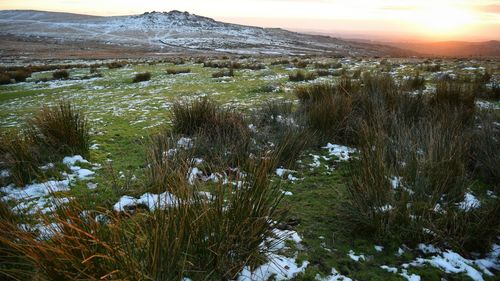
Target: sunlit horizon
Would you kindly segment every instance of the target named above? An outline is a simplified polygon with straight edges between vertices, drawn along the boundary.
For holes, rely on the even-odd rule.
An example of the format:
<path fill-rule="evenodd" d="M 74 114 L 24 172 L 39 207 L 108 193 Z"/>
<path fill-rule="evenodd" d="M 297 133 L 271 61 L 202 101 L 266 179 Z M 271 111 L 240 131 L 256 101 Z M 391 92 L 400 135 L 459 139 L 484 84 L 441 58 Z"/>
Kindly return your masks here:
<path fill-rule="evenodd" d="M 220 0 L 212 1 L 190 0 L 174 0 L 163 2 L 151 0 L 129 1 L 109 0 L 105 1 L 87 0 L 48 0 L 44 1 L 32 0 L 0 0 L 0 10 L 25 9 L 74 13 L 104 16 L 133 15 L 146 12 L 179 10 L 213 18 L 220 21 L 264 27 L 278 27 L 296 31 L 322 33 L 340 37 L 390 41 L 477 41 L 500 40 L 500 2 L 492 0 L 467 1 L 463 0 L 353 0 L 348 1 L 342 0 L 276 0 L 238 1 Z"/>

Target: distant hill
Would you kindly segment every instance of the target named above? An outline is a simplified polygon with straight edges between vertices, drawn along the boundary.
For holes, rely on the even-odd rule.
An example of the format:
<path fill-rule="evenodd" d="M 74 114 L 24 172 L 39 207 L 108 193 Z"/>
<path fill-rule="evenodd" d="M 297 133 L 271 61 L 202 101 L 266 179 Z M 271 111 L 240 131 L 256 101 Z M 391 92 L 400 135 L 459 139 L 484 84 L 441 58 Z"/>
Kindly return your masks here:
<path fill-rule="evenodd" d="M 179 51 L 245 54 L 284 55 L 314 54 L 348 56 L 404 56 L 416 54 L 412 51 L 405 51 L 393 46 L 348 41 L 327 36 L 298 33 L 276 28 L 264 28 L 225 23 L 217 21 L 213 19 L 179 11 L 146 13 L 141 15 L 104 17 L 74 14 L 24 10 L 7 10 L 0 12 L 0 37 L 5 38 L 12 38 L 16 40 L 62 44 L 72 44 L 80 42 L 87 44 L 91 43 L 95 46 L 111 46 L 121 48 L 145 48 L 158 51 Z"/>
<path fill-rule="evenodd" d="M 450 42 L 421 43 L 382 43 L 392 46 L 417 52 L 426 55 L 457 57 L 500 57 L 500 41 L 474 42 L 448 41 Z"/>

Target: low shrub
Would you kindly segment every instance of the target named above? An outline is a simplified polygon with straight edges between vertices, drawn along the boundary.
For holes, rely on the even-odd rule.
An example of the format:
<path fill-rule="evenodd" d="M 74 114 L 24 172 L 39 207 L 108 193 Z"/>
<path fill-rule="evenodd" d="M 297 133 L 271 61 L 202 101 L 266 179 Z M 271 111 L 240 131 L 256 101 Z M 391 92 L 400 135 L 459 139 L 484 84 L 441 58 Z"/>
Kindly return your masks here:
<path fill-rule="evenodd" d="M 135 83 L 141 82 L 148 81 L 151 79 L 151 74 L 150 72 L 147 72 L 143 73 L 137 73 L 134 78 L 132 82 Z"/>

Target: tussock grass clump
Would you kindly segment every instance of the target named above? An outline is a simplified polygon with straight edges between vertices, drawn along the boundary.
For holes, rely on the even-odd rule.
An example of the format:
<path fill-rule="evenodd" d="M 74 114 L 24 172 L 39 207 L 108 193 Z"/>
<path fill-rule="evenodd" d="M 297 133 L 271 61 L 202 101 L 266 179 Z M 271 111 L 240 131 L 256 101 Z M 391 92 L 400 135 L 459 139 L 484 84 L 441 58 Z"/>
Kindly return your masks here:
<path fill-rule="evenodd" d="M 77 155 L 88 156 L 90 143 L 89 130 L 88 124 L 84 115 L 81 111 L 75 110 L 73 106 L 68 103 L 62 103 L 55 107 L 47 107 L 40 110 L 32 119 L 28 120 L 28 125 L 26 129 L 13 131 L 4 133 L 0 136 L 0 168 L 8 170 L 10 174 L 10 181 L 17 186 L 24 186 L 43 176 L 43 174 L 38 167 L 49 162 L 60 161 L 62 157 L 70 155 Z"/>
<path fill-rule="evenodd" d="M 109 69 L 116 69 L 124 67 L 128 64 L 127 63 L 123 61 L 117 61 L 109 63 L 106 65 L 108 68 Z"/>
<path fill-rule="evenodd" d="M 40 171 L 39 167 L 40 163 L 40 154 L 33 139 L 19 131 L 12 131 L 10 132 L 6 132 L 0 135 L 0 168 L 8 170 L 10 174 L 10 180 L 17 186 L 24 186 L 30 183 L 40 175 Z"/>
<path fill-rule="evenodd" d="M 498 172 L 500 169 L 500 157 L 498 157 L 498 152 L 500 145 L 500 129 L 498 125 L 500 118 L 498 115 L 493 112 L 486 111 L 478 113 L 477 125 L 472 132 L 472 138 L 469 157 L 470 157 L 470 161 L 469 168 L 471 172 L 476 178 L 480 179 L 486 183 L 494 186 L 496 185 L 497 190 L 499 189 L 500 175 Z"/>
<path fill-rule="evenodd" d="M 290 61 L 286 59 L 278 59 L 280 60 L 275 60 L 271 62 L 271 65 L 275 66 L 276 65 L 289 65 L 290 63 Z"/>
<path fill-rule="evenodd" d="M 53 72 L 52 77 L 53 75 L 53 79 L 60 80 L 68 79 L 69 77 L 69 72 L 66 70 L 60 70 Z"/>
<path fill-rule="evenodd" d="M 421 70 L 429 72 L 437 72 L 441 70 L 441 65 L 439 64 L 424 64 L 420 66 Z"/>
<path fill-rule="evenodd" d="M 410 91 L 421 90 L 425 89 L 425 84 L 426 82 L 424 77 L 421 77 L 419 72 L 417 72 L 415 76 L 409 77 L 403 81 L 402 86 L 403 89 Z"/>
<path fill-rule="evenodd" d="M 314 72 L 319 76 L 317 77 L 322 77 L 331 75 L 331 72 L 327 70 L 319 69 Z"/>
<path fill-rule="evenodd" d="M 151 73 L 149 72 L 145 72 L 143 73 L 137 73 L 133 79 L 132 82 L 135 83 L 149 81 L 151 78 Z"/>
<path fill-rule="evenodd" d="M 348 185 L 347 204 L 341 207 L 344 224 L 355 232 L 382 239 L 387 238 L 395 238 L 413 247 L 416 241 L 454 246 L 457 251 L 483 251 L 488 250 L 496 235 L 499 223 L 483 217 L 471 226 L 471 219 L 485 214 L 496 215 L 500 210 L 492 203 L 484 203 L 479 208 L 468 211 L 457 207 L 464 197 L 465 192 L 472 187 L 472 182 L 468 179 L 466 170 L 468 141 L 467 134 L 462 131 L 459 125 L 452 127 L 446 123 L 454 120 L 437 122 L 428 120 L 417 123 L 406 123 L 396 116 L 390 121 L 395 128 L 392 132 L 366 125 L 362 129 L 359 160 L 354 162 L 350 175 L 351 180 Z M 480 237 L 474 236 L 481 233 Z"/>
<path fill-rule="evenodd" d="M 0 73 L 0 85 L 4 85 L 12 83 L 11 82 L 11 78 L 9 74 L 7 73 Z"/>
<path fill-rule="evenodd" d="M 194 136 L 197 140 L 196 149 L 200 152 L 212 158 L 225 158 L 231 162 L 238 162 L 247 157 L 250 143 L 250 131 L 247 123 L 241 114 L 233 110 L 223 108 L 214 102 L 206 98 L 202 98 L 185 104 L 177 103 L 173 105 L 172 128 L 174 133 L 190 136 Z M 222 157 L 224 155 L 229 157 Z"/>
<path fill-rule="evenodd" d="M 296 162 L 304 151 L 316 144 L 314 133 L 306 128 L 300 113 L 297 113 L 293 103 L 289 101 L 277 100 L 275 101 L 265 102 L 260 108 L 254 111 L 253 118 L 253 124 L 256 124 L 256 128 L 254 135 L 258 148 L 262 150 L 268 150 L 273 151 L 276 155 L 278 166 L 292 168 L 296 166 Z"/>
<path fill-rule="evenodd" d="M 365 76 L 362 80 L 362 87 L 349 93 L 348 97 L 352 98 L 353 109 L 339 115 L 348 118 L 347 127 L 352 129 L 352 137 L 359 151 L 359 158 L 352 163 L 345 204 L 339 209 L 346 228 L 379 239 L 396 239 L 412 246 L 415 241 L 433 243 L 439 245 L 452 245 L 456 250 L 464 252 L 487 250 L 495 238 L 499 224 L 485 218 L 471 224 L 472 219 L 484 215 L 497 215 L 498 209 L 493 202 L 486 202 L 472 211 L 459 208 L 465 193 L 473 189 L 474 179 L 486 178 L 495 181 L 491 171 L 498 161 L 484 155 L 488 153 L 495 155 L 496 146 L 491 128 L 475 132 L 474 118 L 475 114 L 474 96 L 472 90 L 457 82 L 438 85 L 437 93 L 433 96 L 413 95 L 402 93 L 391 79 L 381 76 Z M 316 100 L 301 92 L 306 116 L 314 116 L 316 110 L 308 111 L 308 104 L 324 105 L 331 109 L 319 111 L 331 114 L 333 107 L 324 99 L 317 98 L 339 95 L 333 85 L 321 90 L 322 94 L 316 95 Z M 474 176 L 474 166 L 480 176 Z M 333 115 L 328 120 L 335 120 Z M 332 122 L 332 127 L 339 122 Z M 481 236 L 474 240 L 475 235 Z M 494 124 L 490 119 L 489 124 Z"/>
<path fill-rule="evenodd" d="M 349 78 L 343 78 L 339 84 L 315 84 L 296 88 L 295 93 L 300 102 L 300 106 L 299 110 L 303 113 L 305 122 L 309 130 L 316 133 L 318 137 L 324 141 L 335 141 L 347 144 L 352 143 L 354 130 L 353 126 L 353 122 L 358 121 L 354 111 L 354 107 L 357 103 L 354 95 L 359 91 L 359 85 L 354 83 Z"/>
<path fill-rule="evenodd" d="M 270 125 L 275 125 L 280 126 L 280 122 L 285 118 L 290 118 L 293 114 L 293 103 L 285 101 L 273 101 L 265 102 L 261 107 L 256 115 L 258 119 L 258 124 L 263 126 Z"/>
<path fill-rule="evenodd" d="M 172 75 L 188 73 L 189 73 L 192 71 L 188 68 L 169 68 L 166 70 L 167 74 Z"/>
<path fill-rule="evenodd" d="M 212 78 L 232 77 L 234 76 L 234 70 L 235 69 L 231 68 L 228 70 L 223 70 L 212 73 Z"/>
<path fill-rule="evenodd" d="M 487 87 L 485 86 L 481 86 L 476 92 L 478 98 L 493 101 L 499 101 L 500 99 L 500 83 L 496 82 L 491 82 Z"/>
<path fill-rule="evenodd" d="M 15 241 L 17 239 L 16 234 L 19 230 L 17 225 L 20 221 L 18 216 L 11 211 L 8 205 L 4 201 L 0 200 L 0 226 L 1 224 L 0 234 L 2 237 L 0 240 L 0 278 L 7 281 L 22 280 L 29 280 L 29 277 L 32 276 L 32 266 L 24 256 L 24 253 L 21 252 L 12 245 L 13 241 L 9 243 L 5 240 Z"/>
<path fill-rule="evenodd" d="M 27 78 L 31 76 L 31 72 L 23 69 L 18 69 L 20 70 L 17 70 L 10 72 L 10 75 L 11 79 L 14 79 L 16 83 L 23 82 L 25 82 Z"/>
<path fill-rule="evenodd" d="M 263 260 L 261 245 L 273 234 L 269 219 L 281 220 L 276 208 L 282 197 L 279 187 L 270 184 L 268 173 L 275 165 L 272 160 L 263 160 L 245 165 L 248 175 L 244 180 L 246 188 L 230 190 L 220 183 L 213 188 L 211 201 L 199 195 L 197 187 L 193 186 L 185 190 L 180 190 L 173 186 L 168 189 L 177 190 L 176 197 L 169 207 L 131 215 L 106 212 L 85 211 L 76 204 L 63 207 L 57 212 L 54 225 L 48 227 L 55 235 L 45 240 L 38 241 L 35 235 L 21 230 L 11 223 L 5 223 L 1 230 L 0 242 L 16 252 L 21 253 L 21 257 L 31 263 L 38 278 L 49 280 L 71 280 L 84 279 L 88 280 L 109 279 L 122 280 L 126 279 L 141 280 L 179 280 L 186 277 L 193 279 L 233 280 L 244 266 L 258 266 Z M 15 240 L 3 235 L 6 227 L 10 227 L 9 234 L 16 236 Z M 184 176 L 184 187 L 188 185 Z M 104 222 L 101 218 L 104 214 L 106 218 Z M 23 270 L 19 269 L 18 277 Z"/>
<path fill-rule="evenodd" d="M 318 77 L 317 73 L 313 72 L 296 71 L 289 74 L 289 81 L 295 82 L 306 81 L 314 80 L 318 78 Z"/>
<path fill-rule="evenodd" d="M 296 61 L 295 63 L 295 67 L 300 68 L 306 68 L 309 64 L 309 62 L 301 60 L 300 61 Z"/>
<path fill-rule="evenodd" d="M 450 110 L 455 111 L 457 115 L 461 117 L 460 123 L 465 124 L 469 124 L 473 121 L 476 110 L 475 100 L 476 100 L 475 94 L 470 85 L 457 82 L 443 81 L 436 84 L 436 92 L 432 97 L 428 105 L 434 109 L 438 115 L 444 113 L 448 114 Z"/>
<path fill-rule="evenodd" d="M 350 124 L 353 112 L 353 101 L 348 95 L 340 94 L 336 94 L 334 95 L 326 96 L 319 101 L 311 103 L 304 107 L 305 109 L 305 116 L 307 125 L 312 131 L 322 135 L 327 140 L 333 141 L 334 140 L 346 143 L 350 143 L 350 135 L 352 134 Z"/>
<path fill-rule="evenodd" d="M 76 155 L 89 156 L 90 138 L 88 122 L 83 112 L 74 108 L 70 103 L 62 102 L 58 106 L 42 108 L 34 117 L 30 122 L 31 128 L 31 136 L 42 149 L 47 149 L 49 154 L 55 154 L 59 156 Z"/>

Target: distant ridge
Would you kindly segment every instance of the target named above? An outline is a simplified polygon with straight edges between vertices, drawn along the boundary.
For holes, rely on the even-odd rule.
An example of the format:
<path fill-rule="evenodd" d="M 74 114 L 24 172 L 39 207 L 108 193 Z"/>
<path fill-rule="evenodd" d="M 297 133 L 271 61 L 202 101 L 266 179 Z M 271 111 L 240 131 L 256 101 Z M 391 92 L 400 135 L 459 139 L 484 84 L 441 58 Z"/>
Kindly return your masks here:
<path fill-rule="evenodd" d="M 492 41 L 478 42 L 450 41 L 429 43 L 397 43 L 387 44 L 395 47 L 413 50 L 426 55 L 444 56 L 467 57 L 500 57 L 500 41 L 494 40 L 490 40 Z"/>
<path fill-rule="evenodd" d="M 106 46 L 113 46 L 123 48 L 145 48 L 159 52 L 166 51 L 212 52 L 219 53 L 244 54 L 281 55 L 321 54 L 341 56 L 402 56 L 415 55 L 414 51 L 404 51 L 396 47 L 379 44 L 370 44 L 359 42 L 352 42 L 327 36 L 305 34 L 293 32 L 277 28 L 265 28 L 220 22 L 210 18 L 179 11 L 161 12 L 151 12 L 138 15 L 105 17 L 67 13 L 24 10 L 5 10 L 0 12 L 0 36 L 40 42 L 51 42 L 61 44 L 76 42 L 83 42 Z"/>

